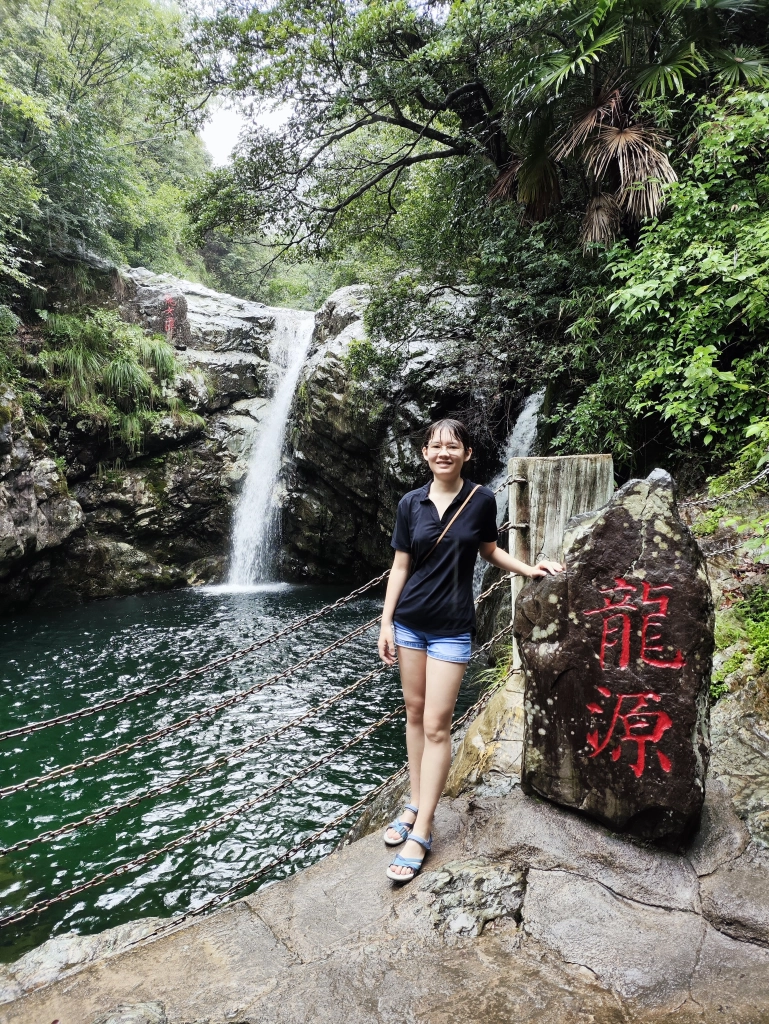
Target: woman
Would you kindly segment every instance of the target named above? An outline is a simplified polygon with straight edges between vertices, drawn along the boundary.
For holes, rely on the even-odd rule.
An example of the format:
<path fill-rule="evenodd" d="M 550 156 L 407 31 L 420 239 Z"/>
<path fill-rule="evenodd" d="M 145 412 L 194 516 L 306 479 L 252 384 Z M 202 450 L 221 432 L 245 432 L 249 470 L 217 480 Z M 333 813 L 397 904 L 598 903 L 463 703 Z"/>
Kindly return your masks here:
<path fill-rule="evenodd" d="M 444 419 L 432 424 L 426 434 L 422 454 L 434 476 L 430 483 L 405 495 L 399 503 L 392 544 L 396 552 L 386 591 L 378 648 L 381 660 L 390 666 L 398 661 L 407 713 L 406 735 L 412 796 L 402 816 L 391 823 L 384 834 L 387 846 L 405 845 L 387 870 L 388 878 L 405 883 L 416 876 L 431 845 L 433 816 L 448 775 L 451 758 L 450 728 L 454 706 L 471 652 L 471 638 L 475 625 L 472 579 L 477 553 L 493 566 L 526 576 L 543 576 L 563 571 L 558 562 L 542 561 L 532 568 L 497 547 L 496 503 L 492 491 L 462 479 L 462 469 L 473 454 L 468 431 L 460 421 Z"/>

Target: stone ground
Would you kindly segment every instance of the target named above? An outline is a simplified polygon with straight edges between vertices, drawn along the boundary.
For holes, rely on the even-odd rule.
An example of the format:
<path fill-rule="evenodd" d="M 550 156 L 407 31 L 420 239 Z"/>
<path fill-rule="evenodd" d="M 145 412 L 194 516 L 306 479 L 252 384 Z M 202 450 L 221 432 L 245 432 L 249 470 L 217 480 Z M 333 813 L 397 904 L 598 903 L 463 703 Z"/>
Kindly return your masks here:
<path fill-rule="evenodd" d="M 411 884 L 397 888 L 383 874 L 389 858 L 378 831 L 344 847 L 314 866 L 173 933 L 86 964 L 0 1007 L 2 1024 L 237 1024 L 443 1022 L 506 1024 L 511 1020 L 544 1024 L 640 1024 L 644 1022 L 759 1024 L 769 1020 L 769 875 L 764 852 L 754 846 L 722 783 L 711 781 L 700 831 L 685 856 L 614 836 L 599 825 L 524 794 L 507 779 L 501 785 L 441 803 L 436 828 L 437 842 L 423 874 Z M 24 986 L 36 985 L 35 971 L 26 971 Z M 38 984 L 46 979 L 38 954 Z"/>

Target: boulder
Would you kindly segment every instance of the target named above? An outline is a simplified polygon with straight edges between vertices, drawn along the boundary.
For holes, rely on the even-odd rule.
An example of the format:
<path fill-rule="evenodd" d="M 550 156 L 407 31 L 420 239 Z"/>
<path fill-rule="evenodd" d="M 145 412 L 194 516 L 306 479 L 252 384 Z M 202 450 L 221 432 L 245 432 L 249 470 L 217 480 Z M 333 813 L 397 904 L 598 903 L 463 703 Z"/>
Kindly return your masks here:
<path fill-rule="evenodd" d="M 84 519 L 82 507 L 69 495 L 66 481 L 58 465 L 50 456 L 45 446 L 33 438 L 26 424 L 23 410 L 13 391 L 0 392 L 0 580 L 15 570 L 19 563 L 45 550 L 56 548 L 82 526 Z"/>
<path fill-rule="evenodd" d="M 705 565 L 695 541 L 678 516 L 672 478 L 657 469 L 645 480 L 633 480 L 620 489 L 603 509 L 570 523 L 566 535 L 565 574 L 529 582 L 522 592 L 516 607 L 515 629 L 526 677 L 525 720 L 522 784 L 524 790 L 590 814 L 608 826 L 646 838 L 680 840 L 696 826 L 702 808 L 708 756 L 708 693 L 713 645 L 714 616 Z"/>
<path fill-rule="evenodd" d="M 166 274 L 157 274 L 140 267 L 123 271 L 131 284 L 132 293 L 121 306 L 123 314 L 151 331 L 164 334 L 179 348 L 189 347 L 220 352 L 234 350 L 255 353 L 267 359 L 270 336 L 275 324 L 274 314 L 267 306 L 218 292 L 201 285 Z"/>

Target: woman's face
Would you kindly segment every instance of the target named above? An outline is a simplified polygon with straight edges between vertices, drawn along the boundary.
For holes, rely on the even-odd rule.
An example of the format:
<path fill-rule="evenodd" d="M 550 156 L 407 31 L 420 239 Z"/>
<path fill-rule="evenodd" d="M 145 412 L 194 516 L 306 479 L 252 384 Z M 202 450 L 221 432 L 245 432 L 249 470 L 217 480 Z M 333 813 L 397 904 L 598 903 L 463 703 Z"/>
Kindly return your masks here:
<path fill-rule="evenodd" d="M 439 433 L 434 433 L 427 446 L 422 449 L 423 455 L 434 475 L 438 478 L 446 478 L 450 479 L 459 473 L 463 465 L 471 458 L 472 449 L 465 449 L 460 441 L 448 431 L 444 430 Z"/>

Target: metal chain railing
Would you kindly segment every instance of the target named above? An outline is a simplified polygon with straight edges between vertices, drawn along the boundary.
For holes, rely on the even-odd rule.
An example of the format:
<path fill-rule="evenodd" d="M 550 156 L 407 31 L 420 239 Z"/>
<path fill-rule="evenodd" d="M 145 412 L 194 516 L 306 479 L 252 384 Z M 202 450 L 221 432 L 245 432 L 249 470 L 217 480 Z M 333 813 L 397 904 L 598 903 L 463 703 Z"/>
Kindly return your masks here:
<path fill-rule="evenodd" d="M 280 855 L 269 861 L 252 874 L 239 880 L 223 892 L 210 898 L 201 905 L 171 919 L 151 932 L 132 941 L 127 948 L 148 942 L 160 935 L 174 932 L 190 919 L 214 909 L 251 885 L 302 851 L 317 843 L 320 839 L 362 809 L 400 777 L 406 774 L 408 766 L 403 765 L 376 787 L 336 817 Z M 492 695 L 488 690 L 452 724 L 452 734 L 471 717 L 482 710 Z M 475 653 L 474 658 L 511 630 L 513 626 L 507 626 Z"/>
<path fill-rule="evenodd" d="M 404 712 L 405 706 L 401 705 L 396 709 L 358 734 L 351 740 L 313 762 L 293 775 L 215 818 L 203 823 L 181 836 L 160 847 L 148 851 L 118 866 L 110 871 L 99 874 L 84 882 L 71 887 L 47 899 L 39 901 L 28 908 L 0 919 L 0 928 L 19 923 L 32 915 L 41 913 L 53 906 L 87 890 L 144 865 L 229 821 L 279 792 L 359 743 L 385 724 Z M 508 624 L 474 653 L 472 661 L 486 652 L 503 636 L 512 630 L 512 624 Z M 454 725 L 460 724 L 475 708 L 470 708 Z M 368 674 L 370 678 L 383 672 L 385 668 L 379 668 Z M 329 822 L 321 831 L 326 832 L 333 826 Z M 348 809 L 339 820 L 351 814 L 353 809 Z M 357 680 L 358 686 L 363 680 Z M 486 697 L 476 704 L 481 704 Z"/>
<path fill-rule="evenodd" d="M 85 767 L 90 767 L 171 734 L 193 723 L 214 715 L 223 709 L 237 705 L 263 689 L 316 661 L 373 628 L 382 619 L 380 615 L 304 659 L 275 674 L 246 690 L 237 693 L 216 704 L 203 709 L 177 722 L 139 737 L 135 740 L 121 744 L 97 755 L 93 755 L 82 760 L 53 770 L 43 775 L 27 779 L 23 782 L 0 788 L 0 798 L 4 798 L 20 791 L 35 788 L 41 784 L 67 776 Z"/>
<path fill-rule="evenodd" d="M 179 837 L 159 847 L 149 850 L 135 858 L 118 866 L 110 871 L 99 874 L 86 881 L 73 886 L 47 899 L 38 902 L 26 909 L 0 919 L 0 928 L 19 923 L 32 915 L 41 913 L 53 906 L 98 885 L 143 866 L 244 813 L 335 758 L 359 743 L 385 724 L 405 712 L 405 705 L 400 705 L 396 710 L 386 715 L 344 744 L 313 762 L 293 775 L 215 818 L 205 822 Z"/>
<path fill-rule="evenodd" d="M 389 569 L 347 595 L 309 615 L 296 620 L 285 627 L 252 644 L 197 668 L 133 691 L 120 697 L 111 698 L 75 711 L 67 713 L 45 720 L 10 729 L 0 733 L 0 742 L 32 733 L 73 721 L 120 706 L 203 674 L 214 668 L 222 666 L 256 651 L 315 621 L 355 599 L 385 580 L 389 575 Z"/>
<path fill-rule="evenodd" d="M 234 759 L 242 756 L 310 719 L 319 715 L 329 707 L 345 699 L 362 687 L 388 670 L 386 665 L 375 669 L 359 678 L 338 693 L 326 699 L 315 707 L 275 729 L 263 734 L 246 744 L 172 780 L 96 811 L 77 820 L 0 849 L 0 856 L 5 856 L 23 851 L 36 844 L 53 840 L 72 833 L 80 828 L 101 822 L 123 810 L 130 809 L 147 800 L 164 795 L 185 784 L 213 771 Z M 502 584 L 508 582 L 506 578 L 499 581 L 478 597 L 477 603 Z M 473 660 L 489 648 L 490 641 L 473 654 Z M 497 635 L 504 635 L 504 630 Z"/>
<path fill-rule="evenodd" d="M 718 504 L 728 499 L 746 491 L 754 487 L 764 479 L 769 477 L 769 464 L 760 473 L 744 484 L 736 488 L 721 495 L 695 500 L 689 500 L 678 503 L 680 507 L 697 506 L 703 506 L 713 504 Z"/>
<path fill-rule="evenodd" d="M 124 810 L 132 808 L 145 801 L 167 794 L 175 789 L 217 769 L 235 758 L 240 757 L 325 711 L 329 707 L 343 700 L 386 671 L 384 666 L 368 673 L 337 693 L 301 715 L 244 745 L 170 781 L 103 808 L 82 818 L 0 849 L 0 856 L 5 856 L 23 851 L 36 844 L 50 841 L 71 833 L 82 827 L 98 823 Z"/>
<path fill-rule="evenodd" d="M 171 919 L 151 932 L 127 944 L 127 948 L 150 941 L 162 934 L 175 931 L 191 918 L 199 916 L 213 909 L 230 898 L 293 857 L 301 851 L 315 844 L 324 836 L 361 809 L 400 776 L 405 774 L 407 766 L 403 766 L 386 779 L 362 798 L 319 829 L 299 842 L 279 856 L 269 861 L 249 876 L 239 880 L 223 892 L 212 897 L 199 906 Z"/>

